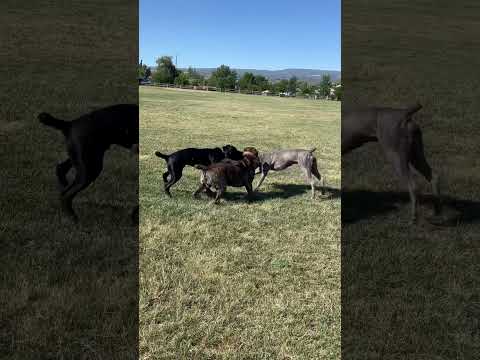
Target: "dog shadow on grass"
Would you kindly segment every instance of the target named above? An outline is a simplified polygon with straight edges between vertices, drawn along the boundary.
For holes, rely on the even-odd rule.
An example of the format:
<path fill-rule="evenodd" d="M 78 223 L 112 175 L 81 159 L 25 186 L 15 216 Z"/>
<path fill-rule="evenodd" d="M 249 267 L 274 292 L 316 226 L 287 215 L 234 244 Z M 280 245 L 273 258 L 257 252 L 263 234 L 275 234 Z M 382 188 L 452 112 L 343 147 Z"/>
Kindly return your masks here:
<path fill-rule="evenodd" d="M 307 194 L 310 195 L 311 189 L 309 185 L 297 184 L 274 184 L 270 185 L 276 190 L 272 191 L 263 191 L 260 189 L 256 192 L 252 198 L 251 202 L 261 202 L 276 199 L 286 199 Z M 325 187 L 325 195 L 320 195 L 320 189 L 317 188 L 316 193 L 316 200 L 329 200 L 341 197 L 341 191 L 335 188 Z M 245 197 L 245 193 L 238 193 L 240 192 L 231 193 L 227 192 L 225 195 L 225 199 L 229 201 L 246 201 Z"/>
<path fill-rule="evenodd" d="M 411 202 L 408 193 L 404 192 L 378 192 L 366 190 L 342 190 L 342 222 L 348 224 L 371 218 L 380 215 L 386 215 L 394 211 L 399 212 L 401 206 L 407 205 Z M 434 217 L 430 217 L 429 222 L 437 225 L 452 226 L 461 223 L 475 223 L 480 222 L 480 202 L 476 201 L 459 199 L 448 196 L 442 195 L 442 205 L 443 211 L 439 218 Z M 423 215 L 422 213 L 424 208 L 428 208 L 433 209 L 435 198 L 431 195 L 418 195 L 419 205 L 423 206 L 421 211 L 419 208 L 419 215 L 424 216 L 428 219 L 433 210 L 426 210 L 430 213 Z M 407 207 L 404 211 L 411 211 Z"/>

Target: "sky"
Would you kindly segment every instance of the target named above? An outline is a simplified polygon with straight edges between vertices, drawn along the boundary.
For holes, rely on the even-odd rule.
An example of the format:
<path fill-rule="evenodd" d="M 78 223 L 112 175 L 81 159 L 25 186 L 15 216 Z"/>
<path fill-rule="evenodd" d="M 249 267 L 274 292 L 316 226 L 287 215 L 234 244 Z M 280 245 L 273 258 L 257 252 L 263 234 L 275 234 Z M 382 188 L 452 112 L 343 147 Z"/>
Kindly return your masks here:
<path fill-rule="evenodd" d="M 155 65 L 156 58 L 166 55 L 177 57 L 178 67 L 212 68 L 224 64 L 234 68 L 277 70 L 289 68 L 302 68 L 324 70 L 341 70 L 341 23 L 341 0 L 235 0 L 139 0 L 140 6 L 139 57 L 146 65 Z"/>

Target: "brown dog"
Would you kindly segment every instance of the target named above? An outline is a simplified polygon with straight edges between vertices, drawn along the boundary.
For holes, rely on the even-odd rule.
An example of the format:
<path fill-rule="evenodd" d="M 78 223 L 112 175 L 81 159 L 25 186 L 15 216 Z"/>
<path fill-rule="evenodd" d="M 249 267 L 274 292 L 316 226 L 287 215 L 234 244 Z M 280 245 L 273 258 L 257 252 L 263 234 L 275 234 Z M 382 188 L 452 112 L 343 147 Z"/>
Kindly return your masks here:
<path fill-rule="evenodd" d="M 205 190 L 209 196 L 215 196 L 214 203 L 218 204 L 228 185 L 229 186 L 240 187 L 245 186 L 247 193 L 247 199 L 250 199 L 253 192 L 253 181 L 255 173 L 255 169 L 259 166 L 258 152 L 254 147 L 249 147 L 244 149 L 242 160 L 227 160 L 207 166 L 201 165 L 194 166 L 198 169 L 202 170 L 201 178 L 200 180 L 201 184 L 198 189 L 194 192 L 194 197 L 198 197 L 200 193 Z M 211 190 L 216 189 L 216 193 Z"/>

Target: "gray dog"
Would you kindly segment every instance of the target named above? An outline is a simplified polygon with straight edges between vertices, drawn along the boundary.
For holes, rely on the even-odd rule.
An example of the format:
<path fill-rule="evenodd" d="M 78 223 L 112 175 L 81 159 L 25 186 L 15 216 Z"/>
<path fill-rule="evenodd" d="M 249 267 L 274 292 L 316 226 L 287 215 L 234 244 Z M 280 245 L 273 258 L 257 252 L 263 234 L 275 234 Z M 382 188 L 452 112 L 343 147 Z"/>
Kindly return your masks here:
<path fill-rule="evenodd" d="M 438 185 L 438 177 L 432 171 L 425 157 L 421 130 L 418 125 L 413 122 L 412 116 L 423 107 L 419 103 L 406 109 L 380 108 L 369 108 L 361 110 L 342 111 L 341 140 L 342 156 L 367 142 L 375 141 L 379 142 L 387 158 L 392 164 L 402 183 L 408 187 L 411 203 L 411 219 L 414 223 L 416 219 L 416 206 L 417 200 L 411 168 L 417 170 L 432 186 L 433 192 L 436 197 L 435 214 L 438 215 L 441 210 Z"/>
<path fill-rule="evenodd" d="M 257 174 L 261 173 L 262 175 L 258 184 L 254 191 L 257 191 L 263 182 L 270 170 L 275 171 L 281 171 L 297 163 L 304 173 L 311 186 L 312 194 L 312 200 L 315 196 L 315 182 L 314 177 L 321 181 L 321 192 L 323 196 L 325 193 L 325 183 L 324 178 L 320 174 L 317 167 L 317 161 L 313 153 L 317 148 L 310 149 L 312 150 L 296 149 L 291 149 L 274 151 L 269 153 L 264 153 L 259 155 L 260 165 L 260 169 Z"/>

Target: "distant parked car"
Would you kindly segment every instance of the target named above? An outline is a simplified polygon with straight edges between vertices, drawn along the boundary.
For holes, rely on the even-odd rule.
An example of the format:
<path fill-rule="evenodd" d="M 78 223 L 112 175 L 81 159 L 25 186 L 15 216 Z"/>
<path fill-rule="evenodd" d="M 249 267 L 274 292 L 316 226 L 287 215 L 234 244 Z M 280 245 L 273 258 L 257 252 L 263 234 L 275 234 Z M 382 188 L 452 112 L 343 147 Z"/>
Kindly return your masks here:
<path fill-rule="evenodd" d="M 141 79 L 140 81 L 140 85 L 151 85 L 151 81 L 149 79 L 145 80 L 146 79 Z"/>

